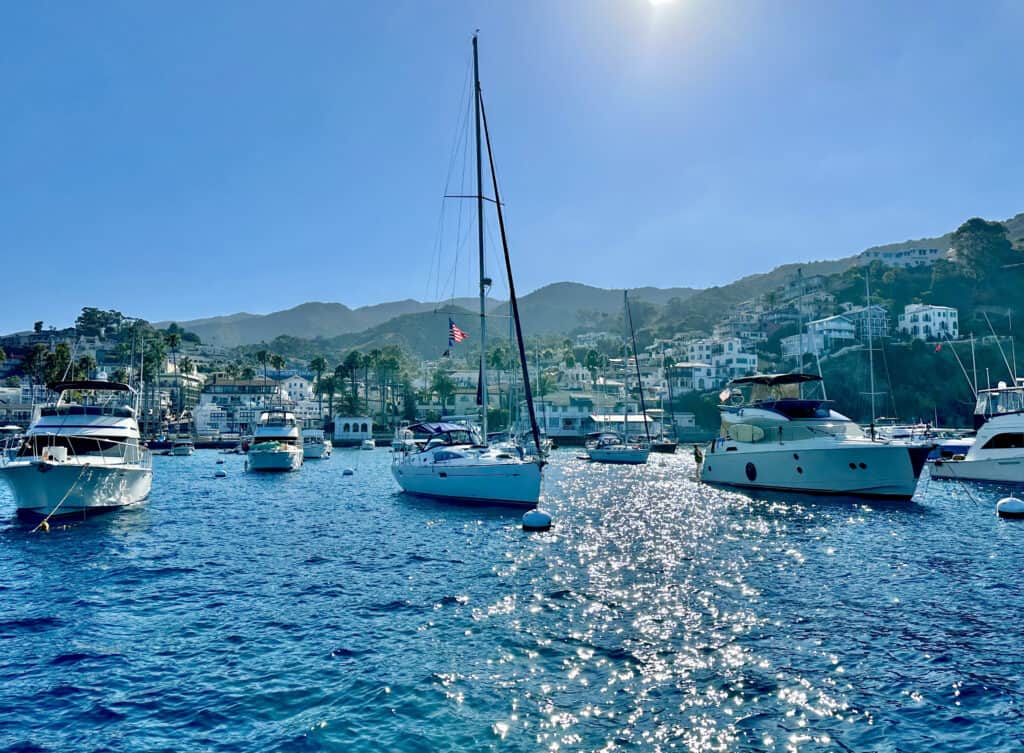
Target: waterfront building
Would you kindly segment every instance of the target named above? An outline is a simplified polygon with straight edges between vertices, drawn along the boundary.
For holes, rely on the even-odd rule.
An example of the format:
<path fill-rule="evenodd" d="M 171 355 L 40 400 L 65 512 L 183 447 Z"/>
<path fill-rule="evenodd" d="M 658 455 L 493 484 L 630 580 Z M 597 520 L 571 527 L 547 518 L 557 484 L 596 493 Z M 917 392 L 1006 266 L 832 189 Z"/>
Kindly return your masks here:
<path fill-rule="evenodd" d="M 373 439 L 373 419 L 368 416 L 340 416 L 333 419 L 332 441 L 335 446 L 359 446 L 365 439 Z"/>
<path fill-rule="evenodd" d="M 955 339 L 959 337 L 958 320 L 958 310 L 952 307 L 922 304 L 911 304 L 904 307 L 904 312 L 898 316 L 898 330 L 900 334 L 916 339 L 924 340 L 935 339 Z"/>

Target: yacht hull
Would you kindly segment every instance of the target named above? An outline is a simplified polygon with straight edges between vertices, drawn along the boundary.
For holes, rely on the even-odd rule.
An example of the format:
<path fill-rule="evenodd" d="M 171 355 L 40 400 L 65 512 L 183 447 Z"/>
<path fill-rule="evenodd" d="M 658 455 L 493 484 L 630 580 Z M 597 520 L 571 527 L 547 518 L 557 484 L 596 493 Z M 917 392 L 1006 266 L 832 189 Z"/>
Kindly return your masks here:
<path fill-rule="evenodd" d="M 304 444 L 303 455 L 304 460 L 317 459 L 327 459 L 331 457 L 332 451 L 332 446 L 328 444 L 314 443 Z"/>
<path fill-rule="evenodd" d="M 298 448 L 290 448 L 270 451 L 258 451 L 250 450 L 248 454 L 248 470 L 256 472 L 286 472 L 298 470 L 303 465 L 303 451 Z"/>
<path fill-rule="evenodd" d="M 392 466 L 392 473 L 402 490 L 410 494 L 445 499 L 496 504 L 535 506 L 539 500 L 541 487 L 541 469 L 537 463 L 506 463 L 489 465 L 440 467 L 432 464 L 420 465 L 397 463 Z"/>
<path fill-rule="evenodd" d="M 150 468 L 128 465 L 111 465 L 107 466 L 72 463 L 54 463 L 34 459 L 9 463 L 0 469 L 0 475 L 8 484 L 14 493 L 18 517 L 29 520 L 44 518 L 55 511 L 53 518 L 81 517 L 139 504 L 149 495 L 152 483 L 152 472 Z"/>
<path fill-rule="evenodd" d="M 991 459 L 937 460 L 931 462 L 931 477 L 935 479 L 982 481 L 1011 484 L 1024 484 L 1024 457 L 1018 458 Z"/>
<path fill-rule="evenodd" d="M 194 451 L 192 447 L 174 447 L 171 451 L 171 456 L 191 456 Z"/>
<path fill-rule="evenodd" d="M 928 449 L 923 448 L 865 442 L 838 443 L 830 448 L 812 447 L 798 441 L 730 451 L 725 448 L 732 445 L 720 441 L 706 446 L 698 470 L 700 480 L 710 484 L 743 488 L 897 499 L 909 499 L 913 496 Z M 712 444 L 717 450 L 711 453 Z"/>
<path fill-rule="evenodd" d="M 650 449 L 630 448 L 594 448 L 587 451 L 591 461 L 612 464 L 643 464 L 647 462 L 650 453 Z"/>

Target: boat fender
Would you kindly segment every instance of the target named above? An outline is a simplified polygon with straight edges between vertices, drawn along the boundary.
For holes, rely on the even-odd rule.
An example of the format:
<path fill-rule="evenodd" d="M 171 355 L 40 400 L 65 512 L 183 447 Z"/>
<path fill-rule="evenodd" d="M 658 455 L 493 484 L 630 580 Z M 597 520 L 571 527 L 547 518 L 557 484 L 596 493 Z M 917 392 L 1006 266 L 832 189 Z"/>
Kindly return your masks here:
<path fill-rule="evenodd" d="M 543 510 L 536 508 L 525 513 L 522 518 L 522 527 L 524 531 L 533 532 L 542 532 L 550 530 L 552 523 L 552 516 Z"/>
<path fill-rule="evenodd" d="M 1024 500 L 1014 497 L 1007 497 L 999 500 L 996 505 L 996 511 L 998 516 L 1003 518 L 1018 519 L 1024 518 Z"/>
<path fill-rule="evenodd" d="M 345 468 L 342 473 L 343 476 L 350 476 L 354 474 L 354 470 L 351 468 Z"/>
<path fill-rule="evenodd" d="M 39 529 L 46 533 L 50 532 L 50 526 L 47 520 L 44 519 L 39 525 Z"/>

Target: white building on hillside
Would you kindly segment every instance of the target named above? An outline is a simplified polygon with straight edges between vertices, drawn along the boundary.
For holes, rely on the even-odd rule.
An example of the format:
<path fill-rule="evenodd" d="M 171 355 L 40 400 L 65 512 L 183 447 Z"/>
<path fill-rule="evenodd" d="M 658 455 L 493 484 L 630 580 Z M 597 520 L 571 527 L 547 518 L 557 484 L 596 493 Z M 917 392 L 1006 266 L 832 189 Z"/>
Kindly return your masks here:
<path fill-rule="evenodd" d="M 902 267 L 912 267 L 932 264 L 937 260 L 943 258 L 948 254 L 948 250 L 943 251 L 938 248 L 925 248 L 908 248 L 896 250 L 888 249 L 870 249 L 861 253 L 858 258 L 859 265 L 867 265 L 874 261 L 880 261 L 887 266 Z"/>
<path fill-rule="evenodd" d="M 277 380 L 286 398 L 295 401 L 311 400 L 315 397 L 314 382 L 296 374 L 290 376 Z"/>
<path fill-rule="evenodd" d="M 901 334 L 917 339 L 925 340 L 934 339 L 955 339 L 959 337 L 958 322 L 958 310 L 952 307 L 920 304 L 912 304 L 905 306 L 904 311 L 898 318 L 898 329 Z"/>
<path fill-rule="evenodd" d="M 888 313 L 884 307 L 878 304 L 873 304 L 869 307 L 850 307 L 841 314 L 854 325 L 857 339 L 866 341 L 868 337 L 868 327 L 870 326 L 870 336 L 874 339 L 889 337 L 890 333 Z"/>

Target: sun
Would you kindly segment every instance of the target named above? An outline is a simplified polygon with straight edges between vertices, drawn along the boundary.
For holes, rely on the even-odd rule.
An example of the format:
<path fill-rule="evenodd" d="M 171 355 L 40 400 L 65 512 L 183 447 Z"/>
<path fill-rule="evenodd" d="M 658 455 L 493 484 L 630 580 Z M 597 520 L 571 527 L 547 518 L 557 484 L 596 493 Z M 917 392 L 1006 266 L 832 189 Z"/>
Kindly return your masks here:
<path fill-rule="evenodd" d="M 676 0 L 649 0 L 650 5 L 656 7 L 671 4 Z"/>

